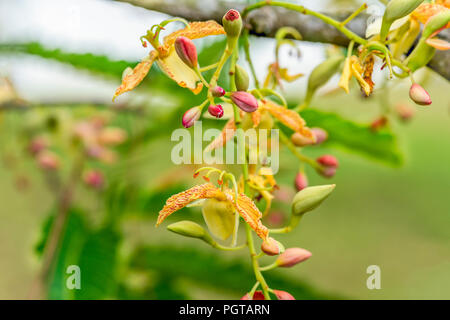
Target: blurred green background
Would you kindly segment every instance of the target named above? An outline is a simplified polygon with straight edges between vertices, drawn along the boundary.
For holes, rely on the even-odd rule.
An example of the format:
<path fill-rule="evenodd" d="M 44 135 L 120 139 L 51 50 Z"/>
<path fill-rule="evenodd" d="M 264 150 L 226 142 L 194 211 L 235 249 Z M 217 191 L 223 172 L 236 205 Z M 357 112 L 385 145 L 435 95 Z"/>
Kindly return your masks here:
<path fill-rule="evenodd" d="M 267 279 L 274 288 L 289 291 L 298 299 L 348 298 L 353 299 L 450 299 L 450 109 L 448 81 L 424 70 L 417 75 L 432 96 L 433 104 L 427 107 L 418 107 L 412 120 L 405 125 L 390 116 L 389 131 L 394 133 L 404 164 L 396 168 L 375 160 L 376 154 L 368 157 L 334 144 L 311 148 L 304 153 L 314 156 L 330 152 L 339 158 L 341 168 L 331 181 L 338 186 L 331 197 L 320 207 L 306 217 L 295 232 L 277 237 L 286 247 L 299 246 L 314 253 L 310 260 L 294 268 L 267 272 Z M 165 230 L 166 224 L 159 228 L 154 227 L 157 214 L 167 197 L 193 184 L 191 167 L 176 167 L 170 161 L 170 151 L 175 143 L 170 141 L 170 131 L 178 127 L 180 112 L 195 103 L 191 94 L 171 84 L 155 69 L 139 93 L 122 102 L 138 110 L 144 109 L 144 116 L 119 112 L 114 121 L 130 133 L 130 142 L 120 148 L 120 161 L 105 169 L 109 182 L 107 189 L 100 193 L 78 186 L 75 203 L 50 289 L 50 298 L 96 298 L 174 299 L 181 298 L 205 299 L 240 298 L 254 284 L 246 250 L 236 253 L 218 252 L 193 239 L 182 238 Z M 2 160 L 0 173 L 0 299 L 25 299 L 39 268 L 39 249 L 56 195 L 47 189 L 42 174 L 24 154 L 23 129 L 31 111 L 1 110 L 0 137 Z M 50 105 L 61 113 L 58 120 L 73 114 L 79 117 L 108 111 L 108 101 L 125 66 L 139 59 L 141 52 L 127 53 L 121 58 L 132 62 L 116 62 L 117 55 L 89 65 L 85 52 L 106 55 L 102 50 L 79 50 L 69 57 L 54 51 L 57 47 L 66 52 L 73 51 L 58 45 L 30 45 L 32 37 L 14 43 L 7 34 L 2 37 L 3 42 L 0 60 L 20 95 L 33 102 L 36 114 L 45 117 L 52 113 Z M 399 103 L 408 103 L 408 81 L 389 86 L 389 91 L 379 90 L 369 99 L 361 98 L 355 87 L 351 96 L 324 89 L 313 101 L 313 109 L 335 113 L 366 128 L 380 112 L 380 98 L 392 107 Z M 58 93 L 53 101 L 45 94 L 39 95 L 40 88 L 54 86 L 36 79 L 37 93 L 27 93 L 26 72 L 5 67 L 23 63 L 30 65 L 30 59 L 40 67 L 67 70 L 70 77 L 87 77 L 87 73 L 95 74 L 94 82 L 106 81 L 105 87 L 95 83 L 94 89 L 102 92 L 98 98 L 84 98 L 81 105 L 69 94 L 70 99 L 64 99 L 64 92 L 70 92 L 70 83 Z M 294 192 L 292 184 L 298 166 L 296 158 L 283 149 L 280 158 L 280 171 L 276 180 L 288 194 Z M 76 294 L 65 289 L 65 267 L 71 264 L 80 264 L 84 287 Z M 368 265 L 378 265 L 381 269 L 381 290 L 369 290 L 366 286 Z M 315 53 L 324 51 L 318 44 L 300 44 L 303 55 L 295 67 L 301 70 Z M 252 46 L 262 73 L 269 62 L 258 56 L 258 48 L 274 47 L 270 39 L 253 39 Z M 170 218 L 172 222 L 183 219 L 201 220 L 200 212 L 194 208 L 178 212 Z M 297 87 L 304 91 L 304 81 L 286 87 L 290 100 L 299 99 Z M 312 171 L 308 171 L 311 185 L 329 183 Z M 215 50 L 202 50 L 201 59 L 214 61 Z M 287 215 L 288 205 L 279 202 L 275 205 Z M 21 187 L 18 175 L 27 179 L 27 187 Z M 137 37 L 132 32 L 127 37 L 134 36 L 133 47 L 139 47 Z M 143 13 L 128 7 L 131 16 Z M 75 95 L 83 95 L 83 87 L 78 88 Z M 206 48 L 215 43 L 207 42 L 202 44 Z M 328 89 L 336 87 L 334 78 Z M 68 154 L 65 162 L 73 160 Z"/>

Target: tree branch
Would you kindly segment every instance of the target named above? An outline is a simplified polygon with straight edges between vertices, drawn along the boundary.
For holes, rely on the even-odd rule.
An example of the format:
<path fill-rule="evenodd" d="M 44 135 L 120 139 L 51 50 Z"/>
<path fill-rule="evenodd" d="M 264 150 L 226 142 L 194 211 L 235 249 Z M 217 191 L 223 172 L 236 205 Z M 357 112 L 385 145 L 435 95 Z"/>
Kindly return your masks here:
<path fill-rule="evenodd" d="M 341 33 L 333 27 L 328 25 L 314 17 L 301 14 L 297 12 L 287 10 L 283 8 L 265 7 L 250 13 L 245 22 L 251 34 L 258 36 L 273 37 L 278 29 L 284 26 L 289 26 L 294 28 L 300 32 L 305 41 L 328 43 L 342 46 L 346 46 L 350 41 Z M 214 20 L 220 23 L 223 16 L 226 11 L 232 8 L 242 11 L 246 4 L 227 2 L 199 1 L 197 0 L 188 1 L 160 0 L 116 0 L 174 16 L 182 17 L 191 21 L 197 21 Z M 437 73 L 446 79 L 450 80 L 450 51 L 437 51 L 434 57 L 428 66 Z M 366 28 L 366 23 L 368 16 L 364 14 L 361 14 L 346 25 L 351 30 L 363 38 Z M 345 20 L 352 12 L 329 13 L 328 15 L 340 21 Z M 448 29 L 440 33 L 440 37 L 450 40 L 450 30 Z"/>

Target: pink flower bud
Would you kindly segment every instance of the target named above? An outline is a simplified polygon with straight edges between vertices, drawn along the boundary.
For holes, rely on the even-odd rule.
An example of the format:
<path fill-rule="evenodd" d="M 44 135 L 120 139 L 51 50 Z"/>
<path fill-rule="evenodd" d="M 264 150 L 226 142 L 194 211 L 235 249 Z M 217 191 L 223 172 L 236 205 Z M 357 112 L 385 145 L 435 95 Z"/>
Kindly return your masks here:
<path fill-rule="evenodd" d="M 104 182 L 104 177 L 102 172 L 95 170 L 89 170 L 84 174 L 83 179 L 85 184 L 91 187 L 96 189 L 100 189 L 103 186 Z"/>
<path fill-rule="evenodd" d="M 311 130 L 316 140 L 314 144 L 316 145 L 320 144 L 328 139 L 328 132 L 321 128 L 315 127 L 316 128 L 311 128 Z"/>
<path fill-rule="evenodd" d="M 417 104 L 422 105 L 429 105 L 432 103 L 430 95 L 428 93 L 423 87 L 416 83 L 415 83 L 410 87 L 409 94 L 410 98 Z"/>
<path fill-rule="evenodd" d="M 41 137 L 34 137 L 31 141 L 28 147 L 29 152 L 33 155 L 35 155 L 39 153 L 48 147 L 48 142 L 45 138 Z"/>
<path fill-rule="evenodd" d="M 376 119 L 371 123 L 370 127 L 372 131 L 377 131 L 386 126 L 388 119 L 384 116 L 381 117 Z"/>
<path fill-rule="evenodd" d="M 230 37 L 234 38 L 239 36 L 243 25 L 242 20 L 240 14 L 237 10 L 231 9 L 224 16 L 222 20 L 222 23 L 226 33 L 228 37 Z"/>
<path fill-rule="evenodd" d="M 396 108 L 397 115 L 399 116 L 402 121 L 409 121 L 414 115 L 414 109 L 409 106 L 410 105 L 404 104 L 398 104 Z"/>
<path fill-rule="evenodd" d="M 276 296 L 278 300 L 295 300 L 295 298 L 289 293 L 285 291 L 277 290 L 273 290 L 273 292 Z"/>
<path fill-rule="evenodd" d="M 261 300 L 265 300 L 264 294 L 260 290 L 256 290 L 253 295 L 253 299 L 252 298 L 250 295 L 250 293 L 245 294 L 240 300 Z"/>
<path fill-rule="evenodd" d="M 291 141 L 295 146 L 302 147 L 308 145 L 310 145 L 314 143 L 314 139 L 312 138 L 303 136 L 301 133 L 297 132 L 295 132 L 291 137 Z"/>
<path fill-rule="evenodd" d="M 330 178 L 334 176 L 336 173 L 336 167 L 327 167 L 325 168 L 319 172 L 320 174 L 326 178 Z"/>
<path fill-rule="evenodd" d="M 338 161 L 334 156 L 330 155 L 324 155 L 316 159 L 317 162 L 322 165 L 326 167 L 332 167 L 337 168 L 339 164 L 338 165 Z"/>
<path fill-rule="evenodd" d="M 273 211 L 268 215 L 267 219 L 270 225 L 274 227 L 281 226 L 284 222 L 285 218 L 284 214 L 280 211 Z"/>
<path fill-rule="evenodd" d="M 243 91 L 236 91 L 231 94 L 231 98 L 234 104 L 235 104 L 242 110 L 246 112 L 253 112 L 257 110 L 258 108 L 258 102 L 256 98 L 251 94 L 247 92 Z"/>
<path fill-rule="evenodd" d="M 267 240 L 263 241 L 262 245 L 261 246 L 261 250 L 265 253 L 270 256 L 272 256 L 280 254 L 280 250 L 281 252 L 279 245 L 276 240 L 272 239 L 274 238 L 269 237 Z"/>
<path fill-rule="evenodd" d="M 308 186 L 308 182 L 307 177 L 304 173 L 300 172 L 296 175 L 295 180 L 295 186 L 298 192 L 302 190 Z"/>
<path fill-rule="evenodd" d="M 191 68 L 193 68 L 197 67 L 198 63 L 197 56 L 197 51 L 195 46 L 193 42 L 188 38 L 181 36 L 175 40 L 175 42 L 174 46 L 177 53 L 180 58 L 185 64 Z"/>
<path fill-rule="evenodd" d="M 219 104 L 217 105 L 210 105 L 208 109 L 208 112 L 213 116 L 217 118 L 221 118 L 223 116 L 224 112 L 223 107 Z"/>
<path fill-rule="evenodd" d="M 198 107 L 193 107 L 185 112 L 182 118 L 182 124 L 185 128 L 189 128 L 190 127 L 200 118 L 201 112 L 200 108 Z"/>
<path fill-rule="evenodd" d="M 47 151 L 43 151 L 38 154 L 37 159 L 39 165 L 42 169 L 49 170 L 54 170 L 58 168 L 60 163 L 59 162 L 59 157 L 55 154 L 53 152 Z"/>
<path fill-rule="evenodd" d="M 284 252 L 277 258 L 276 263 L 279 267 L 291 267 L 310 258 L 312 254 L 307 250 L 300 248 L 289 248 Z"/>
<path fill-rule="evenodd" d="M 211 91 L 213 96 L 216 97 L 220 97 L 224 96 L 226 92 L 225 91 L 222 87 L 219 86 L 215 86 Z"/>

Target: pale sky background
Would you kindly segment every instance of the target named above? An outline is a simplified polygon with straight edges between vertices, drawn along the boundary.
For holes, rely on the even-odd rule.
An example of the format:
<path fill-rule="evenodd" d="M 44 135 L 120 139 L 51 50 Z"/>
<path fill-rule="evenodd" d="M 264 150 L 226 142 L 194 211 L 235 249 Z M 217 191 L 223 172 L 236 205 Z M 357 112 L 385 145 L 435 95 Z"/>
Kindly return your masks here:
<path fill-rule="evenodd" d="M 92 53 L 106 55 L 115 60 L 123 59 L 131 61 L 138 61 L 149 51 L 141 46 L 139 38 L 150 26 L 168 17 L 163 14 L 150 11 L 124 3 L 104 0 L 0 0 L 0 43 L 37 41 L 49 48 L 60 48 L 68 52 Z M 109 102 L 118 82 L 109 81 L 75 69 L 67 65 L 33 56 L 0 54 L 0 74 L 9 75 L 21 96 L 34 101 L 102 101 Z M 282 51 L 281 60 L 284 65 L 289 67 L 292 73 L 301 72 L 307 75 L 324 57 L 323 45 L 303 42 L 300 46 L 302 55 L 300 60 L 288 56 L 288 49 Z M 260 38 L 254 41 L 252 53 L 257 67 L 258 75 L 261 80 L 265 77 L 267 67 L 274 59 L 274 41 Z M 293 84 L 286 86 L 288 92 L 299 94 L 299 86 L 305 91 L 306 76 Z M 297 1 L 315 9 L 320 9 L 326 1 L 307 1 Z M 337 82 L 337 77 L 327 87 L 332 87 Z M 264 46 L 264 55 L 256 52 Z"/>

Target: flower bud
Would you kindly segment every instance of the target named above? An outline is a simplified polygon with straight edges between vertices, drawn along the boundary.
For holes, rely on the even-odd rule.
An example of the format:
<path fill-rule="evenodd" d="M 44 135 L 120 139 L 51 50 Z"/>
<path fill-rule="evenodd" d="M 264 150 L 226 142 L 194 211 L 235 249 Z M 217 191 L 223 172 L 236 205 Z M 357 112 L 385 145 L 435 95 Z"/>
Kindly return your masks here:
<path fill-rule="evenodd" d="M 334 184 L 330 185 L 326 185 L 307 187 L 297 193 L 294 197 L 291 205 L 292 209 L 292 214 L 298 216 L 310 211 L 314 209 L 320 205 L 331 193 L 334 190 L 335 186 Z"/>
<path fill-rule="evenodd" d="M 295 298 L 289 293 L 285 291 L 277 290 L 273 290 L 273 292 L 276 296 L 278 300 L 295 300 Z"/>
<path fill-rule="evenodd" d="M 122 143 L 126 140 L 127 136 L 127 132 L 120 128 L 105 128 L 100 131 L 98 138 L 98 142 L 103 145 L 117 145 Z"/>
<path fill-rule="evenodd" d="M 283 250 L 282 246 L 279 242 L 274 239 L 270 237 L 266 239 L 268 240 L 264 240 L 261 246 L 261 250 L 265 253 L 270 256 L 272 256 L 280 254 Z"/>
<path fill-rule="evenodd" d="M 191 39 L 181 36 L 175 40 L 175 44 L 174 44 L 176 52 L 181 60 L 188 66 L 191 68 L 196 68 L 198 64 L 197 53 L 196 47 L 195 46 Z"/>
<path fill-rule="evenodd" d="M 83 179 L 85 184 L 96 189 L 100 189 L 103 186 L 104 182 L 104 177 L 102 172 L 97 170 L 89 170 L 84 174 Z"/>
<path fill-rule="evenodd" d="M 338 161 L 334 156 L 330 155 L 324 155 L 316 159 L 317 162 L 322 165 L 326 167 L 332 167 L 337 168 L 338 166 Z"/>
<path fill-rule="evenodd" d="M 276 262 L 277 266 L 282 267 L 291 267 L 310 258 L 312 254 L 307 250 L 300 248 L 289 248 L 277 258 Z"/>
<path fill-rule="evenodd" d="M 59 159 L 57 155 L 50 151 L 43 151 L 38 154 L 37 159 L 39 165 L 42 169 L 49 170 L 54 170 L 58 168 L 60 164 Z"/>
<path fill-rule="evenodd" d="M 190 109 L 185 112 L 182 118 L 182 124 L 185 128 L 189 128 L 190 127 L 200 118 L 201 112 L 200 108 L 198 106 Z"/>
<path fill-rule="evenodd" d="M 225 95 L 225 91 L 222 87 L 218 86 L 214 86 L 216 87 L 212 88 L 211 92 L 214 97 L 221 97 Z"/>
<path fill-rule="evenodd" d="M 295 132 L 295 133 L 291 135 L 291 141 L 295 146 L 302 147 L 308 145 L 314 144 L 314 138 L 312 137 L 306 137 L 300 133 L 299 132 Z"/>
<path fill-rule="evenodd" d="M 314 144 L 317 145 L 321 144 L 322 143 L 328 139 L 328 132 L 321 128 L 315 127 L 316 128 L 311 128 L 311 130 L 316 140 Z"/>
<path fill-rule="evenodd" d="M 236 64 L 235 73 L 235 81 L 236 87 L 238 91 L 247 91 L 247 90 L 249 86 L 249 77 L 247 72 L 240 66 Z"/>
<path fill-rule="evenodd" d="M 371 130 L 373 131 L 377 131 L 382 128 L 386 126 L 388 119 L 384 116 L 383 116 L 374 120 L 370 125 Z"/>
<path fill-rule="evenodd" d="M 212 245 L 214 242 L 209 234 L 205 231 L 203 227 L 191 221 L 183 220 L 185 221 L 180 221 L 172 224 L 167 227 L 168 230 L 183 236 L 201 239 L 202 240 Z"/>
<path fill-rule="evenodd" d="M 246 112 L 253 112 L 257 110 L 258 108 L 258 102 L 256 98 L 251 94 L 247 92 L 243 91 L 236 91 L 231 94 L 231 98 L 234 104 L 235 104 L 242 110 Z"/>
<path fill-rule="evenodd" d="M 416 104 L 421 105 L 430 105 L 432 102 L 430 96 L 426 90 L 423 87 L 416 83 L 415 83 L 410 87 L 409 94 L 410 97 Z"/>
<path fill-rule="evenodd" d="M 336 167 L 325 167 L 319 172 L 322 176 L 326 178 L 330 178 L 334 176 L 335 175 L 337 170 Z"/>
<path fill-rule="evenodd" d="M 295 181 L 294 180 L 295 188 L 298 190 L 296 191 L 300 191 L 302 190 L 308 186 L 308 181 L 307 176 L 302 172 L 300 172 L 296 174 Z"/>
<path fill-rule="evenodd" d="M 28 147 L 28 151 L 33 155 L 35 155 L 39 153 L 48 147 L 48 142 L 45 138 L 41 137 L 34 137 L 31 141 Z"/>
<path fill-rule="evenodd" d="M 239 12 L 237 10 L 231 9 L 223 16 L 222 23 L 225 31 L 228 37 L 235 38 L 239 36 L 242 28 L 242 19 Z"/>
<path fill-rule="evenodd" d="M 399 116 L 401 120 L 405 122 L 410 120 L 414 115 L 414 109 L 409 106 L 410 105 L 404 104 L 398 104 L 396 108 L 397 115 Z"/>
<path fill-rule="evenodd" d="M 245 294 L 240 300 L 265 300 L 264 294 L 263 294 L 261 290 L 258 290 L 254 292 L 253 297 L 253 299 L 250 295 L 250 293 Z"/>
<path fill-rule="evenodd" d="M 210 105 L 208 109 L 208 112 L 213 116 L 217 118 L 221 118 L 223 116 L 224 112 L 223 107 L 219 104 L 217 105 Z"/>

